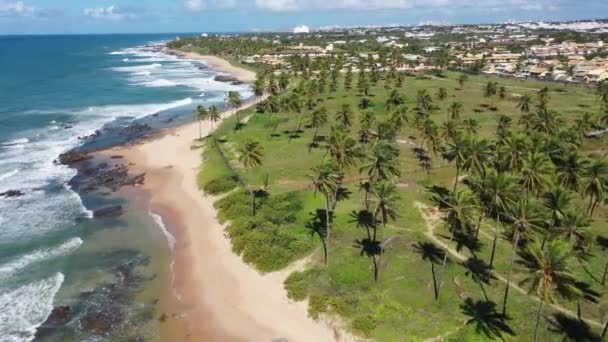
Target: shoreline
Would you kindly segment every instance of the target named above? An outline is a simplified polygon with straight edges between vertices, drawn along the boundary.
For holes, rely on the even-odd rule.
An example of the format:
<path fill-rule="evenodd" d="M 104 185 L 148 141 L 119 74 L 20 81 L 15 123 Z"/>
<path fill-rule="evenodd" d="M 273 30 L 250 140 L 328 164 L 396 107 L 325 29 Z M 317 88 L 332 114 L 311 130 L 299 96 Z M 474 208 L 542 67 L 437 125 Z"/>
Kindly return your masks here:
<path fill-rule="evenodd" d="M 233 253 L 230 239 L 225 234 L 225 227 L 216 220 L 217 213 L 213 205 L 215 198 L 207 195 L 198 187 L 197 178 L 202 160 L 202 149 L 190 149 L 198 134 L 198 123 L 194 122 L 175 128 L 168 129 L 146 140 L 129 145 L 113 147 L 99 153 L 106 155 L 121 154 L 130 164 L 130 171 L 137 173 L 146 173 L 146 179 L 141 188 L 148 194 L 150 210 L 160 215 L 176 241 L 173 257 L 174 267 L 174 289 L 182 298 L 180 307 L 172 308 L 172 316 L 182 318 L 172 326 L 178 338 L 185 340 L 268 341 L 285 338 L 291 341 L 350 341 L 355 339 L 334 324 L 321 320 L 316 321 L 308 317 L 307 302 L 294 302 L 288 299 L 282 283 L 294 269 L 303 267 L 306 259 L 284 270 L 268 274 L 261 274 L 251 266 L 246 264 L 239 255 Z M 256 105 L 260 100 L 246 102 L 239 110 Z M 203 137 L 211 132 L 206 122 L 203 126 Z M 224 111 L 222 115 L 222 120 L 230 115 L 233 111 Z"/>
<path fill-rule="evenodd" d="M 212 70 L 223 73 L 227 73 L 233 76 L 243 83 L 253 83 L 256 79 L 256 73 L 250 70 L 247 70 L 233 65 L 228 61 L 220 57 L 212 55 L 204 55 L 194 52 L 188 52 L 172 49 L 165 47 L 162 51 L 175 55 L 180 58 L 197 60 L 206 62 L 210 66 Z"/>

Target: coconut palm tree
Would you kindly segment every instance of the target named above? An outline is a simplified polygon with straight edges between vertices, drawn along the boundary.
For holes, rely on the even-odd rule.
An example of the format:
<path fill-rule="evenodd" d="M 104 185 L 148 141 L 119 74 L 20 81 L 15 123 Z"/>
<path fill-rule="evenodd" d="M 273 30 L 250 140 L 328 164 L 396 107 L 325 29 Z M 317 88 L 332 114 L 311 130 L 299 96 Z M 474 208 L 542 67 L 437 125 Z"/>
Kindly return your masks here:
<path fill-rule="evenodd" d="M 257 99 L 261 98 L 264 94 L 266 90 L 266 85 L 264 76 L 261 74 L 259 74 L 258 77 L 252 86 L 252 89 Z"/>
<path fill-rule="evenodd" d="M 490 108 L 494 108 L 494 97 L 497 93 L 497 82 L 495 82 L 489 81 L 486 85 L 484 89 L 484 97 L 489 98 L 491 102 L 490 104 Z"/>
<path fill-rule="evenodd" d="M 507 94 L 507 90 L 505 86 L 501 86 L 498 91 L 499 98 L 500 100 L 504 100 L 506 98 Z"/>
<path fill-rule="evenodd" d="M 242 144 L 237 148 L 238 157 L 238 161 L 246 168 L 250 170 L 262 164 L 261 160 L 263 156 L 263 148 L 259 142 L 254 140 L 249 139 Z M 250 186 L 249 190 L 251 197 L 251 207 L 252 215 L 255 216 L 255 193 L 252 186 Z"/>
<path fill-rule="evenodd" d="M 464 170 L 471 170 L 477 174 L 482 174 L 486 172 L 486 168 L 492 160 L 494 155 L 494 149 L 493 143 L 486 139 L 475 137 L 477 136 L 468 136 L 466 139 L 464 154 L 464 163 L 462 166 Z"/>
<path fill-rule="evenodd" d="M 524 95 L 520 97 L 518 102 L 517 107 L 521 112 L 522 114 L 526 114 L 530 113 L 530 109 L 532 104 L 532 98 L 527 94 Z"/>
<path fill-rule="evenodd" d="M 538 93 L 538 108 L 540 112 L 545 111 L 547 110 L 547 106 L 550 99 L 549 95 L 549 91 L 548 87 L 544 86 Z"/>
<path fill-rule="evenodd" d="M 452 103 L 448 109 L 448 120 L 459 120 L 463 110 L 463 106 L 461 102 L 456 101 Z"/>
<path fill-rule="evenodd" d="M 341 176 L 346 168 L 354 166 L 359 158 L 362 156 L 361 150 L 356 141 L 343 126 L 333 126 L 331 129 L 328 141 L 328 151 L 338 166 L 338 169 Z M 337 205 L 337 196 L 338 186 L 335 190 L 332 209 Z"/>
<path fill-rule="evenodd" d="M 371 184 L 371 193 L 372 195 L 371 202 L 375 209 L 373 210 L 372 215 L 374 221 L 373 228 L 374 226 L 372 244 L 377 244 L 377 224 L 375 224 L 379 215 L 384 226 L 388 223 L 389 218 L 395 221 L 398 216 L 398 212 L 397 205 L 400 199 L 396 186 L 392 180 L 382 180 Z M 373 253 L 374 263 L 374 280 L 378 281 L 380 259 L 383 252 L 382 244 L 380 244 L 379 253 Z"/>
<path fill-rule="evenodd" d="M 394 126 L 397 131 L 401 130 L 405 124 L 409 122 L 409 108 L 404 105 L 400 105 L 396 110 L 391 113 L 389 120 Z"/>
<path fill-rule="evenodd" d="M 518 189 L 517 184 L 517 180 L 514 176 L 507 173 L 499 173 L 494 170 L 489 170 L 482 179 L 483 195 L 482 194 L 483 206 L 489 210 L 489 214 L 493 216 L 495 221 L 495 226 L 492 250 L 489 263 L 490 269 L 493 265 L 495 255 L 497 240 L 499 235 L 501 218 L 511 207 L 514 203 L 517 196 Z"/>
<path fill-rule="evenodd" d="M 448 96 L 447 90 L 445 88 L 441 87 L 437 90 L 437 98 L 441 101 L 445 100 Z"/>
<path fill-rule="evenodd" d="M 555 173 L 554 165 L 546 154 L 538 152 L 530 152 L 525 158 L 521 170 L 521 177 L 522 185 L 527 194 L 531 194 L 535 196 L 545 192 L 551 186 L 551 181 L 550 177 Z"/>
<path fill-rule="evenodd" d="M 354 114 L 349 104 L 343 104 L 341 108 L 336 114 L 336 121 L 340 123 L 343 126 L 348 128 L 352 126 L 352 118 Z"/>
<path fill-rule="evenodd" d="M 467 155 L 467 151 L 468 147 L 466 145 L 468 140 L 463 138 L 462 134 L 456 134 L 452 136 L 450 141 L 449 141 L 443 154 L 444 159 L 450 162 L 454 162 L 456 167 L 456 176 L 454 180 L 453 192 L 456 193 L 457 187 L 459 181 L 460 173 L 462 169 L 466 162 Z"/>
<path fill-rule="evenodd" d="M 463 89 L 464 85 L 469 79 L 469 78 L 466 74 L 462 74 L 458 79 L 459 86 L 461 90 Z"/>
<path fill-rule="evenodd" d="M 465 132 L 470 135 L 474 135 L 476 134 L 479 127 L 479 124 L 477 120 L 473 118 L 468 118 L 470 119 L 466 119 L 462 122 L 462 126 Z"/>
<path fill-rule="evenodd" d="M 359 143 L 365 144 L 369 142 L 371 134 L 370 130 L 376 118 L 375 114 L 372 110 L 362 111 L 359 121 L 360 125 L 359 138 Z"/>
<path fill-rule="evenodd" d="M 543 197 L 544 205 L 548 212 L 549 216 L 549 222 L 548 229 L 544 236 L 543 245 L 552 233 L 554 233 L 556 228 L 561 226 L 562 221 L 565 218 L 566 212 L 570 207 L 572 200 L 572 194 L 560 186 L 556 186 L 550 191 L 545 193 Z"/>
<path fill-rule="evenodd" d="M 404 104 L 405 100 L 403 96 L 395 89 L 390 93 L 388 98 L 386 101 L 385 105 L 385 109 L 390 110 L 396 107 L 398 107 Z"/>
<path fill-rule="evenodd" d="M 325 232 L 324 255 L 324 264 L 327 266 L 329 254 L 329 243 L 331 228 L 331 222 L 330 207 L 331 197 L 335 190 L 339 185 L 340 172 L 339 172 L 338 167 L 332 159 L 324 159 L 321 163 L 311 169 L 311 171 L 308 176 L 312 183 L 315 190 L 315 194 L 319 192 L 325 196 Z"/>
<path fill-rule="evenodd" d="M 444 122 L 441 127 L 441 136 L 444 140 L 445 142 L 449 142 L 449 141 L 454 135 L 462 133 L 459 130 L 459 126 L 457 122 L 453 120 L 449 120 Z"/>
<path fill-rule="evenodd" d="M 555 134 L 559 129 L 563 122 L 560 117 L 558 113 L 551 111 L 545 110 L 541 110 L 534 115 L 532 119 L 532 129 L 538 132 L 541 132 L 550 135 Z"/>
<path fill-rule="evenodd" d="M 582 296 L 582 291 L 577 285 L 578 282 L 572 270 L 572 264 L 574 260 L 574 254 L 568 243 L 558 240 L 552 240 L 543 247 L 538 241 L 533 241 L 528 244 L 523 255 L 523 259 L 517 262 L 524 266 L 526 270 L 526 276 L 519 284 L 523 286 L 529 286 L 528 293 L 536 295 L 539 299 L 539 304 L 536 319 L 534 338 L 534 342 L 538 341 L 539 326 L 543 308 L 545 303 L 553 303 L 557 295 L 569 299 L 573 299 Z"/>
<path fill-rule="evenodd" d="M 369 154 L 366 155 L 364 163 L 359 172 L 366 172 L 371 182 L 391 179 L 396 176 L 400 176 L 399 161 L 398 159 L 399 155 L 399 149 L 392 143 L 381 140 L 375 143 Z"/>
<path fill-rule="evenodd" d="M 427 90 L 419 90 L 417 93 L 417 109 L 422 112 L 427 113 L 431 112 L 433 108 L 433 102 L 431 97 L 428 93 Z"/>
<path fill-rule="evenodd" d="M 497 161 L 500 165 L 499 166 L 501 171 L 505 171 L 516 172 L 521 171 L 526 157 L 528 153 L 529 147 L 525 137 L 521 135 L 511 135 L 506 137 L 498 147 L 498 155 L 501 159 Z"/>
<path fill-rule="evenodd" d="M 564 159 L 559 160 L 556 164 L 557 180 L 564 188 L 573 191 L 578 191 L 581 187 L 583 183 L 583 176 L 589 162 L 587 160 L 583 159 L 576 153 L 571 153 Z"/>
<path fill-rule="evenodd" d="M 328 113 L 325 107 L 320 107 L 311 113 L 309 117 L 309 122 L 310 126 L 314 128 L 314 131 L 312 139 L 309 150 L 315 144 L 318 131 L 318 129 L 326 125 L 328 121 Z"/>
<path fill-rule="evenodd" d="M 196 116 L 199 126 L 198 124 L 199 132 L 199 139 L 202 139 L 202 131 L 201 124 L 202 126 L 202 121 L 207 119 L 209 115 L 209 111 L 206 107 L 202 105 L 198 105 L 197 108 Z"/>
<path fill-rule="evenodd" d="M 282 71 L 280 75 L 279 73 L 278 84 L 279 88 L 281 91 L 285 91 L 287 88 L 289 84 L 289 76 L 287 73 L 283 72 Z"/>
<path fill-rule="evenodd" d="M 468 189 L 464 189 L 457 192 L 451 192 L 446 194 L 439 192 L 434 193 L 434 195 L 431 200 L 443 214 L 450 236 L 449 243 L 453 241 L 456 232 L 465 230 L 470 225 L 475 207 L 475 199 L 472 193 Z M 449 252 L 446 248 L 441 266 L 441 270 L 439 274 L 439 278 L 442 277 Z M 439 279 L 436 294 L 437 292 L 436 300 L 438 300 L 441 287 L 443 282 Z"/>
<path fill-rule="evenodd" d="M 214 129 L 214 123 L 218 122 L 221 118 L 221 113 L 218 107 L 214 105 L 213 105 L 209 108 L 209 112 L 208 117 L 210 121 L 211 125 L 211 130 L 213 133 Z"/>
<path fill-rule="evenodd" d="M 599 203 L 603 202 L 606 197 L 606 192 L 608 188 L 608 163 L 603 160 L 599 160 L 595 159 L 588 164 L 583 173 L 583 187 L 582 192 L 584 197 L 589 197 L 589 203 L 587 210 L 588 216 L 592 218 L 596 207 Z"/>
<path fill-rule="evenodd" d="M 529 237 L 532 232 L 540 230 L 544 222 L 544 216 L 538 205 L 524 197 L 519 200 L 510 208 L 506 218 L 512 228 L 512 251 L 511 260 L 506 279 L 507 279 L 503 300 L 503 316 L 507 316 L 507 304 L 509 291 L 511 284 L 511 274 L 519 246 L 520 238 L 525 237 L 523 238 Z"/>
<path fill-rule="evenodd" d="M 236 112 L 237 119 L 235 128 L 236 126 L 237 128 L 240 124 L 240 119 L 238 111 L 238 108 L 242 105 L 243 101 L 240 93 L 236 91 L 229 91 L 228 93 L 227 91 L 226 101 L 227 101 L 230 108 Z"/>

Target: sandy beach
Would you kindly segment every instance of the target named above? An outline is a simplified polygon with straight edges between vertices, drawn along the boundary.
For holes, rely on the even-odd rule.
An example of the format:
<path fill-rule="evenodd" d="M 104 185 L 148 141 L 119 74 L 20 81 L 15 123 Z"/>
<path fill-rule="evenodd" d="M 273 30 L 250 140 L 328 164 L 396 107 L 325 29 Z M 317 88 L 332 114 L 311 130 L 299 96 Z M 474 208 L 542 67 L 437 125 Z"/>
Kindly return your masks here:
<path fill-rule="evenodd" d="M 216 71 L 229 74 L 244 82 L 251 82 L 255 81 L 256 77 L 256 73 L 252 71 L 237 67 L 233 65 L 226 60 L 216 56 L 210 55 L 203 55 L 193 52 L 186 52 L 175 50 L 166 49 L 176 55 L 183 58 L 190 59 L 199 60 L 207 62 L 215 72 Z"/>
<path fill-rule="evenodd" d="M 225 227 L 217 222 L 213 198 L 204 194 L 197 184 L 197 174 L 202 162 L 202 149 L 190 149 L 198 134 L 198 123 L 192 123 L 181 127 L 168 130 L 149 140 L 130 146 L 114 148 L 103 153 L 123 155 L 131 164 L 134 172 L 146 172 L 146 178 L 143 188 L 149 195 L 150 210 L 161 215 L 169 230 L 177 241 L 174 249 L 175 275 L 174 286 L 182 304 L 171 313 L 172 317 L 179 317 L 181 326 L 176 330 L 176 340 L 203 341 L 207 340 L 238 341 L 270 341 L 283 338 L 293 341 L 346 341 L 354 339 L 327 321 L 316 321 L 308 317 L 306 302 L 290 302 L 283 287 L 283 281 L 294 268 L 302 267 L 305 260 L 287 270 L 263 275 L 245 263 L 231 249 L 231 244 L 224 231 Z M 203 136 L 211 132 L 208 125 L 203 122 Z M 242 109 L 255 104 L 249 101 Z"/>

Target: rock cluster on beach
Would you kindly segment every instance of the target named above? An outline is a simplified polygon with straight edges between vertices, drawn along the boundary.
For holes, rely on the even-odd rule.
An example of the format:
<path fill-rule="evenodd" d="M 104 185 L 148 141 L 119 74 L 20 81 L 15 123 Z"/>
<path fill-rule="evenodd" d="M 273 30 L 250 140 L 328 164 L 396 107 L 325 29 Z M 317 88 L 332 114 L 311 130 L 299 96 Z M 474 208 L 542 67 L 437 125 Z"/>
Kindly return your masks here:
<path fill-rule="evenodd" d="M 85 193 L 93 191 L 109 191 L 114 192 L 125 186 L 134 186 L 143 184 L 145 177 L 144 173 L 134 175 L 130 175 L 128 167 L 122 164 L 111 166 L 106 163 L 101 163 L 91 166 L 83 166 L 79 167 L 79 176 L 70 180 L 69 185 L 75 190 Z M 100 212 L 100 216 L 107 216 L 108 213 L 115 213 L 120 211 L 115 208 L 109 208 Z"/>
<path fill-rule="evenodd" d="M 237 78 L 233 76 L 225 75 L 217 75 L 219 76 L 215 76 L 214 79 L 215 81 L 229 83 L 233 85 L 240 85 L 244 83 Z"/>
<path fill-rule="evenodd" d="M 19 190 L 10 190 L 0 193 L 0 197 L 11 198 L 15 197 L 19 197 L 25 195 L 25 193 Z"/>

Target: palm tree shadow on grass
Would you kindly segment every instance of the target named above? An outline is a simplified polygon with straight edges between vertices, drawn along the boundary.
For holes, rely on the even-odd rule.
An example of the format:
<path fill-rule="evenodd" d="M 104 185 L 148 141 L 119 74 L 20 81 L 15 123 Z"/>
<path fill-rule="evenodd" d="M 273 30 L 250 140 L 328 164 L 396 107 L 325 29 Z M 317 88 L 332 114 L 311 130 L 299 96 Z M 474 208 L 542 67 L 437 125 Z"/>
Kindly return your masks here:
<path fill-rule="evenodd" d="M 549 326 L 549 332 L 563 336 L 563 341 L 589 342 L 602 341 L 602 338 L 590 328 L 588 324 L 578 319 L 567 316 L 562 313 L 557 313 L 547 319 Z"/>
<path fill-rule="evenodd" d="M 357 228 L 362 228 L 366 229 L 367 237 L 370 241 L 372 238 L 372 233 L 371 233 L 374 228 L 374 220 L 373 215 L 370 211 L 366 210 L 362 210 L 358 211 L 353 210 L 349 215 L 351 219 L 348 223 L 355 223 Z"/>
<path fill-rule="evenodd" d="M 506 322 L 509 318 L 504 316 L 496 310 L 496 303 L 489 301 L 485 301 L 481 300 L 475 301 L 471 298 L 467 298 L 464 303 L 460 305 L 461 312 L 471 318 L 465 323 L 468 325 L 474 324 L 476 332 L 484 335 L 490 339 L 498 338 L 504 341 L 503 334 L 515 336 L 515 332 L 513 330 Z"/>
<path fill-rule="evenodd" d="M 434 298 L 437 299 L 439 295 L 439 290 L 438 286 L 436 273 L 435 269 L 435 265 L 441 265 L 445 256 L 445 250 L 439 247 L 431 242 L 419 242 L 414 246 L 414 250 L 421 256 L 422 260 L 430 262 L 431 266 L 432 279 L 433 281 Z M 450 260 L 446 258 L 446 263 L 450 262 Z"/>
<path fill-rule="evenodd" d="M 466 268 L 465 275 L 471 277 L 480 287 L 483 295 L 486 301 L 490 301 L 485 290 L 484 284 L 490 285 L 491 280 L 496 279 L 496 277 L 492 275 L 491 268 L 485 261 L 473 257 L 468 259 L 461 264 Z"/>
<path fill-rule="evenodd" d="M 327 258 L 327 251 L 326 238 L 327 234 L 326 213 L 325 209 L 318 209 L 313 213 L 309 213 L 310 219 L 305 226 L 308 229 L 311 236 L 318 236 L 321 241 L 324 253 L 324 257 Z M 331 212 L 329 213 L 330 221 L 332 221 Z"/>

